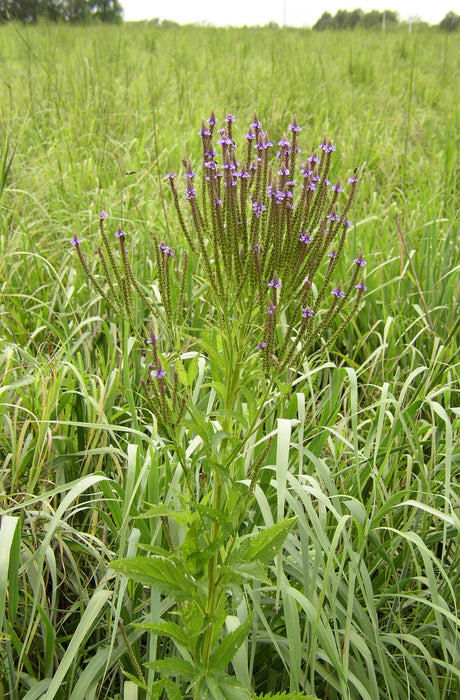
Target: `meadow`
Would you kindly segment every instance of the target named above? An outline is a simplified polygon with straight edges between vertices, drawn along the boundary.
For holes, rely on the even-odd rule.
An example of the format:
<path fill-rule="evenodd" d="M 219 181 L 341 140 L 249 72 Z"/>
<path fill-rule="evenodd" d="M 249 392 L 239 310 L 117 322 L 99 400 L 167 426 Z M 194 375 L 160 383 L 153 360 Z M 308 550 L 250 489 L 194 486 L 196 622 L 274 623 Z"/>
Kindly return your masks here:
<path fill-rule="evenodd" d="M 317 33 L 299 29 L 135 25 L 75 27 L 0 25 L 0 420 L 0 700 L 88 700 L 310 698 L 334 700 L 452 700 L 460 698 L 460 403 L 459 399 L 460 283 L 460 38 L 429 29 Z M 366 257 L 366 291 L 353 317 L 341 312 L 343 331 L 334 343 L 316 342 L 305 357 L 293 346 L 296 367 L 262 368 L 240 317 L 259 327 L 237 292 L 235 305 L 223 307 L 211 287 L 204 249 L 191 250 L 184 234 L 196 224 L 184 196 L 189 157 L 201 183 L 202 123 L 214 108 L 220 127 L 229 112 L 237 117 L 231 128 L 240 148 L 255 111 L 275 144 L 297 117 L 301 150 L 309 155 L 328 137 L 336 147 L 330 173 L 344 183 L 360 168 L 343 259 L 335 270 L 335 283 L 350 276 L 350 260 Z M 275 334 L 282 346 L 292 329 L 288 306 Z M 167 174 L 177 173 L 177 192 L 186 222 L 181 226 Z M 160 241 L 175 251 L 167 268 Z"/>

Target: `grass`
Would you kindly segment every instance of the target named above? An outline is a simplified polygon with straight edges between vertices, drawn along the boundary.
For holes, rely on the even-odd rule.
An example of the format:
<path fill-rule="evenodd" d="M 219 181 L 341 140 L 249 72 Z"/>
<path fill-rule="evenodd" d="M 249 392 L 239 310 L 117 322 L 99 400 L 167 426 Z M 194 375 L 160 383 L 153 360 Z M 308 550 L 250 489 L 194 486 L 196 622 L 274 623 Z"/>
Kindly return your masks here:
<path fill-rule="evenodd" d="M 306 151 L 319 145 L 324 131 L 337 143 L 336 175 L 360 166 L 361 176 L 348 243 L 351 258 L 363 250 L 368 261 L 366 303 L 333 350 L 316 353 L 301 367 L 289 391 L 281 390 L 277 412 L 267 417 L 232 466 L 241 481 L 272 438 L 242 529 L 255 533 L 295 514 L 297 521 L 263 583 L 248 583 L 225 623 L 229 635 L 252 613 L 250 632 L 229 667 L 232 676 L 259 695 L 286 691 L 336 700 L 459 699 L 459 496 L 459 194 L 459 55 L 457 37 L 434 31 L 318 34 L 303 30 L 258 28 L 228 29 L 148 26 L 79 27 L 0 25 L 0 62 L 4 67 L 0 89 L 0 223 L 0 508 L 0 699 L 143 699 L 136 664 L 140 665 L 148 685 L 159 679 L 152 666 L 175 653 L 167 636 L 154 636 L 131 624 L 171 621 L 171 599 L 114 573 L 110 563 L 165 543 L 157 517 L 138 517 L 160 501 L 183 510 L 183 478 L 173 453 L 166 448 L 141 389 L 146 359 L 130 329 L 103 303 L 78 264 L 70 241 L 76 231 L 87 259 L 95 270 L 99 212 L 103 208 L 129 232 L 130 258 L 136 277 L 154 299 L 157 273 L 151 234 L 183 251 L 185 247 L 168 188 L 159 176 L 180 169 L 182 155 L 200 160 L 200 122 L 214 108 L 220 120 L 229 111 L 236 114 L 235 133 L 243 136 L 255 108 L 273 138 L 279 138 L 296 113 Z M 206 365 L 185 358 L 194 402 L 215 421 L 216 397 L 206 380 Z M 204 303 L 194 321 L 204 334 L 205 294 L 191 283 L 199 268 L 195 260 L 186 292 Z M 247 392 L 238 401 L 238 418 L 243 431 L 258 404 Z M 198 473 L 204 458 L 192 430 L 184 433 L 190 459 Z M 185 536 L 182 524 L 169 520 L 175 543 Z M 139 299 L 135 311 L 143 321 L 149 317 Z"/>

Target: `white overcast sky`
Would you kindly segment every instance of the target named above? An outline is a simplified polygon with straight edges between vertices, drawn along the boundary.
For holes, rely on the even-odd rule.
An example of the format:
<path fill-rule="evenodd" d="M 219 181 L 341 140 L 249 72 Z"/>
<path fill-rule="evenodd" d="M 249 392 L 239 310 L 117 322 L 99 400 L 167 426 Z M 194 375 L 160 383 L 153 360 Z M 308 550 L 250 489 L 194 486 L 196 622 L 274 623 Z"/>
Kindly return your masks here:
<path fill-rule="evenodd" d="M 281 26 L 286 24 L 293 26 L 312 26 L 325 10 L 333 15 L 340 9 L 352 10 L 359 8 L 366 12 L 376 9 L 381 10 L 387 9 L 397 11 L 402 21 L 416 16 L 432 24 L 438 24 L 450 10 L 460 14 L 460 0 L 249 0 L 169 0 L 160 2 L 156 0 L 120 0 L 124 10 L 124 17 L 126 21 L 157 18 L 173 20 L 182 23 L 207 22 L 217 26 L 265 25 L 272 20 Z"/>

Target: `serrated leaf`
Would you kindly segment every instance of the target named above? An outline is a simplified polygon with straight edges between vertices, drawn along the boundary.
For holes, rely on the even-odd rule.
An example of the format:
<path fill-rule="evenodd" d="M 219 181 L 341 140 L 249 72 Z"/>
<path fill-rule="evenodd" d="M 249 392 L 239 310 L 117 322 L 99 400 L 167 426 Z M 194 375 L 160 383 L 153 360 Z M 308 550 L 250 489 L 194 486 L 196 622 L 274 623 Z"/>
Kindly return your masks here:
<path fill-rule="evenodd" d="M 260 532 L 253 538 L 245 540 L 232 554 L 228 563 L 230 565 L 237 562 L 246 561 L 257 561 L 266 563 L 272 560 L 283 544 L 288 534 L 298 518 L 294 517 L 280 521 Z"/>
<path fill-rule="evenodd" d="M 219 686 L 221 691 L 221 700 L 250 700 L 252 696 L 248 688 L 244 687 L 236 678 L 228 677 L 219 682 Z"/>
<path fill-rule="evenodd" d="M 261 582 L 269 583 L 265 566 L 261 562 L 256 560 L 257 561 L 237 561 L 233 563 L 231 567 L 222 567 L 222 581 L 231 583 L 232 582 L 239 582 L 242 580 L 249 579 Z"/>
<path fill-rule="evenodd" d="M 156 635 L 165 636 L 173 640 L 177 645 L 187 647 L 189 643 L 189 639 L 184 631 L 180 626 L 173 622 L 166 621 L 157 623 L 153 622 L 136 623 L 133 626 L 150 632 Z"/>
<path fill-rule="evenodd" d="M 195 586 L 182 568 L 169 559 L 157 556 L 151 557 L 138 557 L 121 559 L 117 560 L 111 564 L 111 568 L 127 577 L 144 585 L 157 588 L 162 593 L 182 599 L 185 597 L 193 597 L 195 590 Z"/>
<path fill-rule="evenodd" d="M 193 665 L 187 661 L 179 657 L 171 657 L 151 662 L 146 662 L 144 665 L 163 675 L 181 678 L 187 681 L 191 681 L 197 676 L 197 671 Z"/>
<path fill-rule="evenodd" d="M 216 650 L 212 655 L 209 662 L 209 668 L 213 670 L 218 669 L 224 669 L 230 662 L 241 645 L 247 637 L 251 623 L 251 619 L 248 617 L 241 625 L 223 639 Z"/>

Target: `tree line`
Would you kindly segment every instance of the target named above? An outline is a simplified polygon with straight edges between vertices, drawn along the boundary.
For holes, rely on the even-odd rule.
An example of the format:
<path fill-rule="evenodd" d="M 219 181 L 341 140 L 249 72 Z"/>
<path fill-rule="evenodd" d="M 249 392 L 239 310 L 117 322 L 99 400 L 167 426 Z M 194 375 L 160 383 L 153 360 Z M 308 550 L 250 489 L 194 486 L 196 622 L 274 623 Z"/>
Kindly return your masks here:
<path fill-rule="evenodd" d="M 123 8 L 118 0 L 0 0 L 0 21 L 18 20 L 25 22 L 35 22 L 40 18 L 56 21 L 61 21 L 81 23 L 97 20 L 105 22 L 118 22 L 122 20 Z"/>
<path fill-rule="evenodd" d="M 36 22 L 39 17 L 54 21 L 78 22 L 82 23 L 94 20 L 99 20 L 105 22 L 121 22 L 123 10 L 119 0 L 0 0 L 0 21 L 18 20 L 25 22 Z M 333 17 L 329 12 L 325 11 L 315 24 L 312 30 L 335 30 L 352 29 L 359 27 L 366 29 L 399 25 L 399 20 L 396 11 L 388 10 L 383 11 L 373 10 L 367 13 L 360 9 L 350 10 L 339 10 Z M 451 32 L 460 30 L 460 16 L 450 11 L 438 25 L 440 29 Z M 161 24 L 168 24 L 167 20 Z"/>
<path fill-rule="evenodd" d="M 334 30 L 353 29 L 357 27 L 361 27 L 367 29 L 378 27 L 395 26 L 399 24 L 398 16 L 396 11 L 388 10 L 382 11 L 374 10 L 365 13 L 360 9 L 356 9 L 352 11 L 344 10 L 339 10 L 333 17 L 329 12 L 325 11 L 313 27 L 313 30 Z M 460 29 L 460 16 L 451 11 L 444 18 L 438 26 L 443 30 L 448 31 L 455 31 Z"/>

